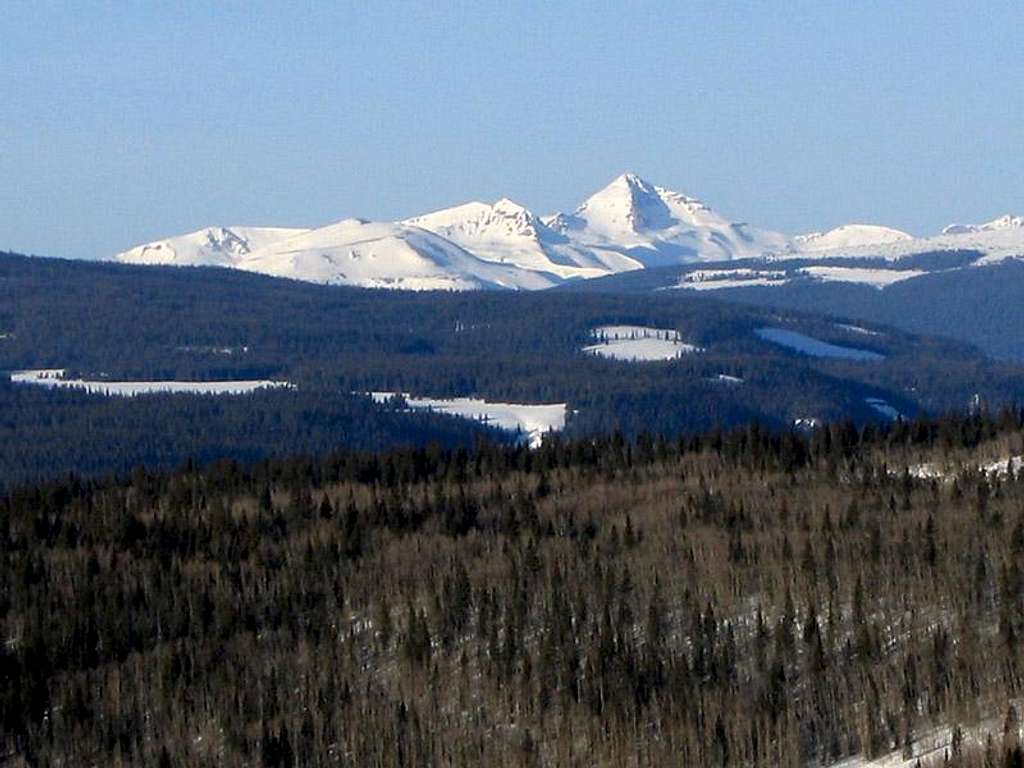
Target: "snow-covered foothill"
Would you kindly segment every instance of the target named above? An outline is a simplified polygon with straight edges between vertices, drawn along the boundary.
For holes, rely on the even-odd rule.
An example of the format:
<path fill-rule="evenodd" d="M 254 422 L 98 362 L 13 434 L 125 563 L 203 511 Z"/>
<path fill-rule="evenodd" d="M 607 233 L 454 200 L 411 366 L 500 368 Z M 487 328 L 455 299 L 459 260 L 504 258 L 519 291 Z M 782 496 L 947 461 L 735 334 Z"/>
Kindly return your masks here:
<path fill-rule="evenodd" d="M 591 334 L 597 342 L 582 348 L 583 353 L 619 360 L 635 362 L 640 361 L 660 361 L 676 359 L 685 355 L 704 351 L 702 348 L 684 341 L 677 330 L 628 325 L 609 325 L 592 329 Z"/>
<path fill-rule="evenodd" d="M 1007 214 L 980 225 L 964 224 L 951 224 L 936 235 L 923 237 L 894 237 L 878 242 L 859 242 L 852 240 L 845 243 L 833 243 L 830 247 L 812 250 L 814 257 L 867 258 L 880 258 L 895 260 L 929 252 L 978 251 L 984 257 L 974 264 L 981 266 L 1013 257 L 1024 257 L 1024 217 Z M 791 258 L 802 251 L 795 237 L 793 247 L 785 254 L 779 253 L 775 256 Z"/>
<path fill-rule="evenodd" d="M 793 237 L 792 250 L 803 253 L 812 253 L 842 248 L 869 246 L 910 241 L 914 237 L 906 232 L 884 226 L 865 224 L 845 224 L 823 233 L 817 232 Z"/>
<path fill-rule="evenodd" d="M 109 396 L 133 396 L 146 394 L 165 393 L 213 395 L 233 395 L 246 394 L 260 389 L 289 388 L 294 386 L 286 382 L 270 380 L 208 381 L 127 381 L 87 380 L 76 378 L 66 378 L 64 369 L 36 369 L 11 372 L 11 383 L 34 385 L 55 388 L 72 389 Z"/>
<path fill-rule="evenodd" d="M 561 431 L 564 427 L 567 414 L 567 403 L 531 404 L 499 402 L 467 397 L 445 398 L 414 397 L 407 393 L 377 391 L 369 393 L 375 403 L 386 403 L 399 396 L 411 410 L 427 410 L 456 417 L 472 419 L 503 430 L 515 433 L 521 441 L 532 447 L 540 447 L 545 434 Z"/>

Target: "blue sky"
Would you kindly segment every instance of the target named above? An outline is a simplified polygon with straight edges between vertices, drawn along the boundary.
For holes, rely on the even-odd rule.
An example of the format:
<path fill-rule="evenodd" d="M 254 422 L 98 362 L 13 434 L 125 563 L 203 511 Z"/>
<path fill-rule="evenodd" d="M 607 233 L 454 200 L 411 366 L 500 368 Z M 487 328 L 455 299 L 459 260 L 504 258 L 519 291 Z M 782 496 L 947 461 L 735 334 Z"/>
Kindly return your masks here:
<path fill-rule="evenodd" d="M 827 228 L 848 221 L 878 222 L 925 235 L 952 221 L 977 221 L 1024 210 L 1024 11 L 1019 2 L 686 2 L 436 3 L 72 2 L 4 0 L 0 11 L 0 248 L 81 258 L 108 254 L 136 243 L 213 224 L 318 225 L 351 215 L 391 220 L 474 199 L 511 197 L 542 214 L 572 207 L 624 169 L 702 199 L 729 216 L 788 233 Z"/>

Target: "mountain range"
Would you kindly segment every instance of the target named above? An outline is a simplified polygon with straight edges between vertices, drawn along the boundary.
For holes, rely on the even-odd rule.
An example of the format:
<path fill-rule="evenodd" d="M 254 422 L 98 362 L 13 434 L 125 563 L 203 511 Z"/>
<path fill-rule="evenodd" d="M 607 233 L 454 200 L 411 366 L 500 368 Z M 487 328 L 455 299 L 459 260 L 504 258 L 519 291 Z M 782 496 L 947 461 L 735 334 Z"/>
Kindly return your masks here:
<path fill-rule="evenodd" d="M 542 289 L 566 283 L 643 269 L 757 258 L 774 261 L 802 258 L 881 258 L 892 260 L 935 251 L 975 251 L 980 265 L 1024 254 L 1024 217 L 1007 215 L 981 225 L 952 224 L 934 237 L 918 238 L 894 228 L 868 224 L 847 224 L 825 232 L 789 236 L 727 218 L 699 200 L 654 184 L 627 172 L 585 200 L 574 212 L 540 216 L 506 197 L 493 203 L 473 202 L 416 216 L 399 222 L 373 222 L 352 217 L 316 229 L 216 226 L 134 247 L 111 258 L 124 263 L 227 267 L 318 283 L 419 290 Z"/>

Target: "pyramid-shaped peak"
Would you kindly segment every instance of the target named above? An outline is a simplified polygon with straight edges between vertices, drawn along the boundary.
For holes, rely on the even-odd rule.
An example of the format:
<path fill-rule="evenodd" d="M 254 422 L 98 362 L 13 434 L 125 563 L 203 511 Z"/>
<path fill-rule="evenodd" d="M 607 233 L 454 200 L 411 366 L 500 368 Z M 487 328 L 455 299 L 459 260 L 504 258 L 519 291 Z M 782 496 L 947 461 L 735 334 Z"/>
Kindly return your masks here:
<path fill-rule="evenodd" d="M 496 201 L 492 206 L 494 210 L 511 215 L 526 215 L 531 217 L 534 215 L 524 206 L 507 197 L 503 197 Z"/>
<path fill-rule="evenodd" d="M 644 194 L 655 195 L 657 194 L 655 186 L 638 175 L 631 172 L 624 172 L 611 181 L 605 188 L 605 190 L 621 189 L 627 189 L 634 193 L 638 192 Z"/>
<path fill-rule="evenodd" d="M 576 215 L 586 218 L 590 225 L 609 231 L 619 230 L 635 232 L 640 229 L 664 227 L 670 223 L 671 215 L 662 198 L 659 189 L 635 174 L 626 172 L 620 175 L 599 191 L 587 199 L 576 211 Z"/>

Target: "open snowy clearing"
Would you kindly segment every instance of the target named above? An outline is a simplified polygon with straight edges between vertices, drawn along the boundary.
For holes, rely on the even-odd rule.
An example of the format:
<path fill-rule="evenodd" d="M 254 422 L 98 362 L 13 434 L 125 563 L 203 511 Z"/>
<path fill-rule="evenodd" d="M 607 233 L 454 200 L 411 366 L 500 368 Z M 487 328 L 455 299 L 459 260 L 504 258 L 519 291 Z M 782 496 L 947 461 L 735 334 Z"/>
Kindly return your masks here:
<path fill-rule="evenodd" d="M 683 275 L 675 288 L 701 291 L 755 287 L 776 287 L 786 285 L 802 278 L 823 282 L 856 283 L 876 288 L 880 290 L 897 283 L 924 275 L 925 271 L 908 269 L 901 270 L 871 267 L 808 266 L 798 268 L 790 272 L 783 270 L 763 270 L 747 268 L 694 270 Z"/>
<path fill-rule="evenodd" d="M 799 269 L 799 272 L 819 281 L 828 282 L 839 282 L 864 284 L 881 290 L 890 285 L 926 274 L 924 271 L 908 269 L 902 270 L 869 268 L 838 267 L 824 266 L 810 266 Z"/>
<path fill-rule="evenodd" d="M 690 271 L 682 276 L 679 283 L 671 288 L 703 291 L 760 286 L 779 286 L 787 283 L 787 273 L 782 270 L 758 270 L 745 268 L 715 270 L 711 269 Z"/>
<path fill-rule="evenodd" d="M 157 393 L 172 393 L 218 395 L 235 395 L 249 393 L 256 390 L 268 388 L 289 388 L 293 386 L 286 382 L 266 380 L 212 381 L 99 381 L 65 378 L 65 369 L 38 369 L 32 370 L 15 371 L 11 375 L 12 383 L 35 385 L 50 388 L 59 388 L 83 390 L 89 393 L 111 396 L 132 396 Z"/>
<path fill-rule="evenodd" d="M 612 359 L 630 361 L 656 361 L 676 359 L 684 355 L 704 351 L 703 349 L 683 341 L 679 332 L 675 330 L 627 325 L 614 325 L 595 328 L 590 332 L 599 343 L 582 347 L 582 352 Z"/>
<path fill-rule="evenodd" d="M 721 383 L 733 386 L 744 383 L 744 379 L 736 376 L 721 373 L 717 375 L 715 380 Z"/>
<path fill-rule="evenodd" d="M 868 350 L 832 344 L 798 332 L 774 327 L 762 327 L 755 331 L 756 335 L 763 340 L 788 348 L 809 356 L 862 361 L 874 361 L 884 359 L 881 354 Z"/>
<path fill-rule="evenodd" d="M 521 441 L 532 447 L 539 447 L 545 434 L 562 430 L 566 423 L 567 403 L 541 404 L 527 404 L 495 402 L 465 397 L 445 399 L 413 397 L 406 393 L 388 392 L 371 392 L 371 398 L 378 403 L 384 403 L 396 397 L 401 397 L 409 408 L 415 410 L 427 410 L 452 416 L 477 420 L 500 429 L 516 433 Z"/>
<path fill-rule="evenodd" d="M 864 400 L 870 407 L 883 416 L 893 421 L 903 418 L 903 415 L 895 408 L 882 399 L 869 397 Z"/>
<path fill-rule="evenodd" d="M 883 335 L 879 332 L 856 325 L 838 323 L 837 326 L 838 327 L 851 332 L 871 336 L 878 336 Z"/>

